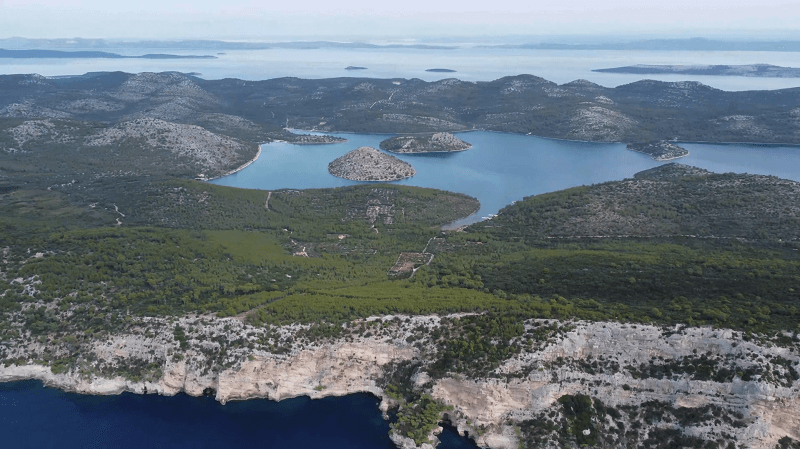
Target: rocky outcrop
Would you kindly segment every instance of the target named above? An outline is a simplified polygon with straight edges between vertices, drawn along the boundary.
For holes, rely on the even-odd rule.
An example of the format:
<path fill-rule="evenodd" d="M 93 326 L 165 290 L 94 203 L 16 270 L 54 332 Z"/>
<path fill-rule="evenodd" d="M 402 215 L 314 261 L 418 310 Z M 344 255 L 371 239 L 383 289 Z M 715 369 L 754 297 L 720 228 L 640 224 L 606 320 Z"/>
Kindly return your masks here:
<path fill-rule="evenodd" d="M 411 177 L 416 173 L 411 165 L 393 156 L 384 154 L 372 147 L 360 147 L 336 159 L 328 165 L 328 170 L 332 175 L 355 181 L 393 181 Z"/>
<path fill-rule="evenodd" d="M 396 153 L 417 153 L 440 152 L 454 152 L 463 151 L 469 149 L 472 145 L 447 132 L 440 132 L 438 133 L 408 136 L 397 136 L 385 140 L 380 143 L 381 149 Z"/>

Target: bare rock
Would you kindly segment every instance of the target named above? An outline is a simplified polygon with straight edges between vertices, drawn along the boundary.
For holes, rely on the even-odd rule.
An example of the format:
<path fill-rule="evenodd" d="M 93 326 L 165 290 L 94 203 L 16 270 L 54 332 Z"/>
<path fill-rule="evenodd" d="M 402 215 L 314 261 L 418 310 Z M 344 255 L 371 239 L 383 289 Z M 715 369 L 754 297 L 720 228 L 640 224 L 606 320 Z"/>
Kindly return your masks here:
<path fill-rule="evenodd" d="M 355 181 L 393 181 L 411 177 L 416 173 L 411 165 L 391 155 L 387 155 L 372 147 L 360 147 L 331 162 L 328 166 L 328 170 L 332 175 Z"/>

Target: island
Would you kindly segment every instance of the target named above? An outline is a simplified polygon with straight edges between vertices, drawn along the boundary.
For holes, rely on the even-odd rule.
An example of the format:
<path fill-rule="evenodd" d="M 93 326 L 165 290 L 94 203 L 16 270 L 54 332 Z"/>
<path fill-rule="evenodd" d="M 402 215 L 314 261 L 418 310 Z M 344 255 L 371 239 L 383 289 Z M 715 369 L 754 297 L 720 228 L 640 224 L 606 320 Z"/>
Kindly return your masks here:
<path fill-rule="evenodd" d="M 677 159 L 689 155 L 689 151 L 669 141 L 653 141 L 655 142 L 637 143 L 631 143 L 627 144 L 627 149 L 649 155 L 653 159 L 657 161 L 665 161 Z"/>
<path fill-rule="evenodd" d="M 446 73 L 454 73 L 457 71 L 455 70 L 443 68 L 433 68 L 431 69 L 427 69 L 426 72 Z"/>
<path fill-rule="evenodd" d="M 592 70 L 595 72 L 637 74 L 670 74 L 693 75 L 722 76 L 765 77 L 786 78 L 796 78 L 800 77 L 800 68 L 783 67 L 766 64 L 736 65 L 647 65 L 642 64 L 638 65 Z"/>
<path fill-rule="evenodd" d="M 137 56 L 127 56 L 114 53 L 98 51 L 69 51 L 47 50 L 12 50 L 0 49 L 0 58 L 25 59 L 29 59 L 33 58 L 40 59 L 62 59 L 66 58 L 83 59 L 217 59 L 216 56 L 208 55 L 184 55 L 162 54 L 148 54 Z"/>
<path fill-rule="evenodd" d="M 356 181 L 393 181 L 407 178 L 415 175 L 415 171 L 411 165 L 391 155 L 387 155 L 372 147 L 359 147 L 336 159 L 328 165 L 328 171 L 335 176 Z"/>
<path fill-rule="evenodd" d="M 325 135 L 291 135 L 289 142 L 296 145 L 321 145 L 326 144 L 343 143 L 348 140 L 340 137 Z"/>
<path fill-rule="evenodd" d="M 349 66 L 344 69 L 346 70 L 367 70 L 367 68 L 366 67 L 354 66 Z"/>
<path fill-rule="evenodd" d="M 447 132 L 438 132 L 438 133 L 415 135 L 401 136 L 396 136 L 385 140 L 380 143 L 380 148 L 384 150 L 396 153 L 421 153 L 444 152 L 457 152 L 464 151 L 472 147 L 472 145 Z"/>

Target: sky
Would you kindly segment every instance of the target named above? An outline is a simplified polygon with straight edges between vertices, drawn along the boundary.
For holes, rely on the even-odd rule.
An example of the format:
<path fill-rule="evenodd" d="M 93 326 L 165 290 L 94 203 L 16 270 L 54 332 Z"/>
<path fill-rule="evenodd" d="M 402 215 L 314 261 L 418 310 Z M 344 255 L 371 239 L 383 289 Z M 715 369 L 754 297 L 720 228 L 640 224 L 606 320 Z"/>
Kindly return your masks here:
<path fill-rule="evenodd" d="M 592 35 L 667 37 L 723 36 L 771 39 L 800 39 L 800 3 L 796 0 L 568 0 L 487 0 L 483 1 L 399 0 L 287 0 L 283 1 L 223 0 L 141 0 L 122 2 L 103 0 L 0 0 L 0 37 L 56 38 L 197 39 L 287 40 L 292 39 L 418 39 L 423 37 L 520 35 L 537 36 Z"/>

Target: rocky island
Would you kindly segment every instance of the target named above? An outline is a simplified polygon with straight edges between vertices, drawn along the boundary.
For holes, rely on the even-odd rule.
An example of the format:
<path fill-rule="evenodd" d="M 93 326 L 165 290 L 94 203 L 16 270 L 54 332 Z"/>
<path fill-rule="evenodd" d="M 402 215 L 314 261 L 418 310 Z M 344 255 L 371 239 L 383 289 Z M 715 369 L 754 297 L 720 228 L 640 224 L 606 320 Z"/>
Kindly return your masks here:
<path fill-rule="evenodd" d="M 426 72 L 443 73 L 454 73 L 457 71 L 455 70 L 443 68 L 433 68 L 431 69 L 427 69 Z"/>
<path fill-rule="evenodd" d="M 666 141 L 655 141 L 657 142 L 635 143 L 627 144 L 627 149 L 649 155 L 653 159 L 657 161 L 665 161 L 677 159 L 689 155 L 689 151 L 673 143 Z"/>
<path fill-rule="evenodd" d="M 367 70 L 367 68 L 366 67 L 356 66 L 349 66 L 344 69 L 346 70 Z"/>
<path fill-rule="evenodd" d="M 380 148 L 384 150 L 396 153 L 417 153 L 440 152 L 455 152 L 464 151 L 472 147 L 472 145 L 447 132 L 437 132 L 439 133 L 404 136 L 398 136 L 387 139 L 380 143 Z"/>
<path fill-rule="evenodd" d="M 328 165 L 328 170 L 332 175 L 355 181 L 393 181 L 407 178 L 415 175 L 415 171 L 411 165 L 393 156 L 384 154 L 372 147 L 360 147 L 336 159 Z"/>
<path fill-rule="evenodd" d="M 319 145 L 348 142 L 346 141 L 348 140 L 340 137 L 325 135 L 292 135 L 289 142 L 296 145 Z"/>

